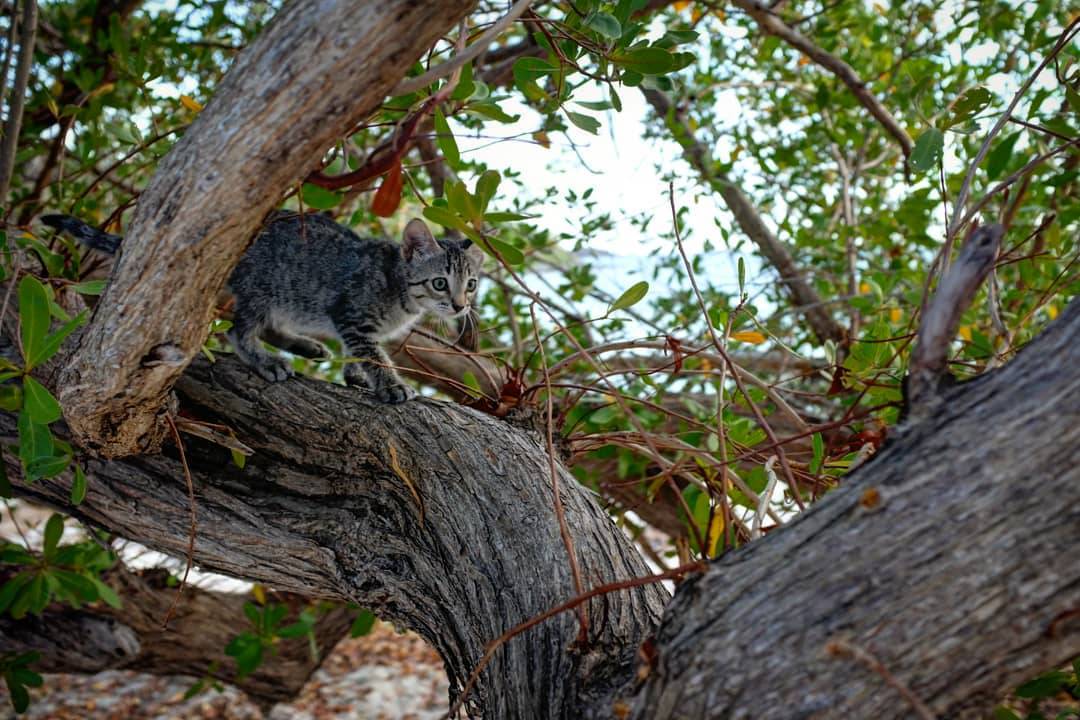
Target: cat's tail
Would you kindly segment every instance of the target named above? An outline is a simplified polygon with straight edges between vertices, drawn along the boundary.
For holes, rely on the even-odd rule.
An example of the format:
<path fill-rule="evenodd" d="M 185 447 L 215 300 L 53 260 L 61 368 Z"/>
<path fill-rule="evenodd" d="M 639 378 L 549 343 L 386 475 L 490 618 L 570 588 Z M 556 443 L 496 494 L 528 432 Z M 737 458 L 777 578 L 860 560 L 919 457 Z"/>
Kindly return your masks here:
<path fill-rule="evenodd" d="M 61 214 L 51 214 L 40 217 L 42 222 L 58 230 L 66 231 L 77 240 L 91 248 L 104 252 L 111 255 L 116 253 L 122 240 L 121 236 L 111 234 L 103 232 L 75 217 Z"/>

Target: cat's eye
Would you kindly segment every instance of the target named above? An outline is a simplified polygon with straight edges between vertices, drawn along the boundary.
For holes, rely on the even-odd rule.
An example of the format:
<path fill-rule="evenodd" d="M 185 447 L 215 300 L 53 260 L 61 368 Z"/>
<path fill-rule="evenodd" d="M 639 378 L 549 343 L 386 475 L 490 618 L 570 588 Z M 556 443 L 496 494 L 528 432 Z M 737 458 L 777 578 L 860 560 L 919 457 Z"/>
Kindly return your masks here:
<path fill-rule="evenodd" d="M 446 278 L 442 277 L 437 277 L 432 280 L 432 287 L 437 291 L 446 291 L 448 288 L 448 283 Z"/>
<path fill-rule="evenodd" d="M 467 283 L 467 292 L 472 292 L 476 290 L 477 284 L 477 280 L 474 278 L 470 278 Z"/>

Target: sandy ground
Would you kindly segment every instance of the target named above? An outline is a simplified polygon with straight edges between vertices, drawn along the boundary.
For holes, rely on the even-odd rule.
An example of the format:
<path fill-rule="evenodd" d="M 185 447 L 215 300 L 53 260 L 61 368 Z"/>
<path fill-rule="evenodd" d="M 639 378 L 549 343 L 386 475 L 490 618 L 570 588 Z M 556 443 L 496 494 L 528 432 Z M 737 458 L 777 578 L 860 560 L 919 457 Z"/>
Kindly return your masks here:
<path fill-rule="evenodd" d="M 171 720 L 204 719 L 231 720 L 317 720 L 342 719 L 371 720 L 436 720 L 447 712 L 447 684 L 440 659 L 419 637 L 409 634 L 397 635 L 389 625 L 379 623 L 368 636 L 341 641 L 294 701 L 277 705 L 266 715 L 240 691 L 228 686 L 220 693 L 211 689 L 187 701 L 182 698 L 195 680 L 177 676 L 155 676 L 131 672 L 110 671 L 91 676 L 47 675 L 43 687 L 33 691 L 30 709 L 22 717 L 34 720 Z M 0 682 L 0 718 L 14 718 L 5 688 Z"/>

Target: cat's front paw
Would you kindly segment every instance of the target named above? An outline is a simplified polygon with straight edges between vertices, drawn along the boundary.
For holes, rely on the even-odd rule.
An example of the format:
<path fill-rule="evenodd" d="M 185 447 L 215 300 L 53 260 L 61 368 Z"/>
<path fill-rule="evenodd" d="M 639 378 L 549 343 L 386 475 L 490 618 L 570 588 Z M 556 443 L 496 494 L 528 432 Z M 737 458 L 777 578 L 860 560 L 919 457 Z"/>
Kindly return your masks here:
<path fill-rule="evenodd" d="M 416 396 L 416 392 L 408 386 L 402 385 L 389 385 L 376 389 L 376 396 L 380 402 L 388 404 L 401 404 Z"/>
<path fill-rule="evenodd" d="M 283 381 L 295 374 L 294 369 L 289 364 L 282 360 L 277 358 L 270 358 L 259 362 L 252 367 L 259 376 L 268 382 L 278 382 Z"/>

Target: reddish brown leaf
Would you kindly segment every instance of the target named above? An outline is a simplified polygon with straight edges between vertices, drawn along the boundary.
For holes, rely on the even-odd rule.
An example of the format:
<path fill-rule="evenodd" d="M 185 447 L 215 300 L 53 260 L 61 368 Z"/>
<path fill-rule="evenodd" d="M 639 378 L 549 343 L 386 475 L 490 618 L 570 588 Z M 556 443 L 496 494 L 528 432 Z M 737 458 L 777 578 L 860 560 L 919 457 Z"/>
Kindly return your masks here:
<path fill-rule="evenodd" d="M 395 212 L 400 204 L 403 184 L 401 161 L 397 160 L 389 170 L 382 184 L 376 192 L 372 202 L 372 212 L 378 217 L 389 217 Z"/>

